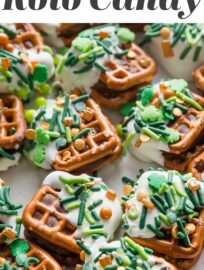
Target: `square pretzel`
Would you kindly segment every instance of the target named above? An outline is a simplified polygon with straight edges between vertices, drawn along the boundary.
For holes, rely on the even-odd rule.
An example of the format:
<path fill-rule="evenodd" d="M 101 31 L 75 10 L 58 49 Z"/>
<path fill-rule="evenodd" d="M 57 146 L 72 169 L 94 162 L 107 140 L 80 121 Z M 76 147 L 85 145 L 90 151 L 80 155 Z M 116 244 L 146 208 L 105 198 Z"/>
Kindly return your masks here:
<path fill-rule="evenodd" d="M 13 149 L 17 146 L 22 144 L 24 138 L 24 134 L 26 129 L 26 123 L 24 117 L 23 107 L 22 103 L 20 99 L 13 95 L 8 95 L 4 94 L 6 95 L 0 95 L 0 113 L 1 111 L 0 118 L 0 147 L 2 147 L 8 149 Z M 11 133 L 12 128 L 14 131 Z"/>

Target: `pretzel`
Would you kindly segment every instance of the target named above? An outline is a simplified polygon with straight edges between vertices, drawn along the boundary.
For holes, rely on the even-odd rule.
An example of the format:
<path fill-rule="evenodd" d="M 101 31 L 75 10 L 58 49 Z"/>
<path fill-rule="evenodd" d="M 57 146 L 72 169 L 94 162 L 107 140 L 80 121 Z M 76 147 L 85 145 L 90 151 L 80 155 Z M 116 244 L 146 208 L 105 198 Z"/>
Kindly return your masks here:
<path fill-rule="evenodd" d="M 61 202 L 71 195 L 66 191 L 64 184 L 60 182 L 60 178 L 62 175 L 66 179 L 89 179 L 87 175 L 74 176 L 63 172 L 54 172 L 46 177 L 41 187 L 24 209 L 23 216 L 23 221 L 26 231 L 26 237 L 40 244 L 45 248 L 50 251 L 56 259 L 66 265 L 72 265 L 76 262 L 79 262 L 79 255 L 81 251 L 81 246 L 78 245 L 77 238 L 82 240 L 88 248 L 91 242 L 85 242 L 86 238 L 83 233 L 84 230 L 88 230 L 89 225 L 84 218 L 82 225 L 78 225 L 78 215 L 80 215 L 80 210 L 74 209 L 73 210 L 66 210 L 66 206 Z M 120 215 L 122 216 L 121 206 L 119 201 L 116 197 L 116 193 L 108 190 L 104 191 L 102 189 L 95 192 L 91 190 L 91 197 L 87 200 L 92 200 L 92 198 L 102 199 L 99 208 L 96 210 L 99 216 L 99 220 L 95 222 L 96 226 L 99 223 L 104 224 L 104 228 L 107 233 L 108 240 L 110 238 L 112 233 L 114 233 L 118 226 L 118 220 L 120 223 Z M 96 187 L 100 187 L 102 183 L 97 180 L 99 178 L 94 178 L 93 181 L 89 180 L 85 193 L 89 192 L 89 188 L 96 186 Z M 105 208 L 110 207 L 112 212 L 111 216 L 105 217 L 105 224 L 102 218 L 104 214 L 100 212 Z M 74 186 L 70 184 L 70 187 L 76 190 L 82 185 L 80 184 Z M 112 226 L 110 230 L 106 229 L 106 226 Z M 117 214 L 113 215 L 113 209 Z M 69 215 L 71 214 L 70 218 L 65 215 Z M 107 201 L 106 197 L 107 195 L 109 199 Z M 71 197 L 75 196 L 75 192 Z M 95 199 L 91 203 L 95 203 Z M 91 211 L 87 207 L 87 211 Z M 86 203 L 90 206 L 89 202 Z M 84 227 L 84 221 L 86 225 Z"/>
<path fill-rule="evenodd" d="M 86 138 L 86 142 L 90 149 L 83 153 L 77 152 L 72 143 L 68 148 L 58 152 L 56 159 L 53 163 L 53 167 L 57 170 L 61 170 L 70 171 L 78 173 L 78 168 L 80 172 L 85 171 L 86 173 L 94 171 L 106 164 L 116 159 L 120 156 L 121 152 L 121 142 L 119 138 L 116 134 L 116 131 L 110 123 L 108 119 L 103 115 L 98 105 L 90 98 L 87 102 L 87 106 L 92 109 L 95 113 L 95 119 L 87 124 L 82 123 L 79 129 L 81 130 L 88 127 L 100 127 L 100 131 L 98 131 L 96 135 L 92 136 L 89 133 Z M 62 161 L 63 153 L 68 150 L 72 153 L 71 158 L 67 161 Z M 100 146 L 103 144 L 105 146 L 102 150 Z M 88 170 L 86 169 L 88 165 Z M 107 136 L 104 134 L 108 134 Z"/>
<path fill-rule="evenodd" d="M 0 146 L 7 149 L 13 149 L 18 145 L 22 144 L 24 137 L 24 133 L 26 129 L 26 123 L 24 117 L 23 107 L 22 103 L 20 99 L 13 95 L 0 95 L 0 109 L 1 113 L 0 118 Z M 10 135 L 11 128 L 15 128 L 15 131 L 13 135 Z"/>
<path fill-rule="evenodd" d="M 35 264 L 31 263 L 29 267 L 29 269 L 36 270 L 59 270 L 63 269 L 61 267 L 53 257 L 44 250 L 37 246 L 29 242 L 30 249 L 26 254 L 27 257 L 34 257 L 40 260 L 40 262 L 39 264 Z M 5 247 L 1 252 L 0 250 L 0 257 L 1 257 L 11 262 L 11 267 L 17 266 L 17 264 L 15 260 L 16 259 L 12 257 L 9 250 L 9 247 Z"/>
<path fill-rule="evenodd" d="M 154 219 L 157 215 L 157 212 L 150 212 L 154 210 L 160 212 L 156 201 L 166 197 L 165 202 L 170 203 L 166 196 L 159 191 L 155 198 L 154 196 L 156 189 L 154 192 L 152 197 L 147 194 L 145 198 L 146 187 L 145 182 L 153 188 L 157 187 L 156 181 L 156 177 L 162 176 L 167 178 L 170 172 L 151 170 L 143 174 L 142 174 L 138 181 L 138 189 L 135 187 L 136 193 L 134 197 L 126 202 L 126 209 L 130 209 L 131 205 L 137 205 L 134 203 L 146 205 L 144 200 L 150 200 L 154 204 L 153 208 L 147 208 L 146 222 L 144 228 L 138 227 L 138 223 L 134 224 L 129 223 L 127 215 L 125 221 L 134 226 L 139 230 L 137 237 L 132 230 L 128 228 L 127 235 L 138 244 L 153 249 L 155 253 L 164 256 L 164 258 L 182 268 L 187 269 L 197 262 L 202 250 L 204 239 L 204 211 L 203 206 L 198 206 L 194 208 L 199 214 L 196 218 L 192 218 L 189 222 L 189 232 L 185 226 L 185 231 L 188 235 L 189 243 L 185 242 L 182 243 L 177 234 L 181 230 L 177 222 L 178 218 L 165 228 L 159 227 L 159 231 L 164 232 L 160 237 L 148 228 L 145 226 L 151 226 L 148 224 L 152 224 L 156 229 Z M 183 184 L 186 188 L 185 191 L 187 195 L 187 199 L 191 200 L 186 190 L 189 190 L 195 195 L 199 187 L 201 191 L 201 183 L 192 177 Z M 173 173 L 171 178 L 174 186 L 174 182 L 178 186 L 181 181 L 177 175 Z M 148 236 L 142 230 L 142 229 L 146 230 L 152 234 Z M 147 236 L 148 237 L 142 237 L 140 233 Z M 153 215 L 149 220 L 148 215 Z M 131 212 L 126 211 L 126 215 Z M 143 180 L 143 187 L 141 184 Z M 152 200 L 153 196 L 155 201 Z M 180 214 L 181 216 L 186 214 Z M 151 219 L 153 222 L 150 223 Z M 163 203 L 163 207 L 165 207 Z"/>
<path fill-rule="evenodd" d="M 23 23 L 16 23 L 15 26 L 17 31 L 17 35 L 12 41 L 12 42 L 14 45 L 16 47 L 23 50 L 34 49 L 38 51 L 40 49 L 44 46 L 44 42 L 39 32 L 38 33 L 32 25 L 33 24 Z"/>
<path fill-rule="evenodd" d="M 192 173 L 193 168 L 190 169 L 190 164 L 196 159 L 197 161 L 197 157 L 204 151 L 204 145 L 200 144 L 198 144 L 193 150 L 189 150 L 186 152 L 185 152 L 182 154 L 177 155 L 169 153 L 164 153 L 164 166 L 169 169 L 175 169 L 180 172 L 182 172 L 191 171 Z M 201 178 L 196 174 L 196 178 L 199 179 Z"/>
<path fill-rule="evenodd" d="M 93 118 L 87 122 L 84 117 L 84 113 L 83 111 L 78 114 L 80 118 L 80 124 L 78 128 L 81 132 L 85 129 L 90 128 L 94 133 L 89 132 L 85 135 L 83 140 L 85 143 L 84 150 L 78 149 L 74 143 L 74 140 L 60 150 L 58 150 L 54 160 L 52 161 L 52 165 L 55 170 L 61 170 L 65 171 L 72 172 L 79 174 L 83 172 L 92 172 L 116 159 L 120 156 L 122 149 L 121 142 L 119 138 L 116 133 L 116 131 L 109 121 L 106 116 L 104 116 L 98 105 L 90 98 L 85 101 L 86 106 L 93 114 Z M 67 152 L 71 155 L 65 160 L 64 156 Z"/>
<path fill-rule="evenodd" d="M 189 172 L 192 172 L 194 176 L 198 179 L 202 181 L 204 174 L 204 149 L 203 152 L 199 155 L 197 156 L 192 160 L 191 161 L 188 165 L 188 168 L 187 168 Z"/>
<path fill-rule="evenodd" d="M 193 78 L 195 82 L 197 87 L 201 90 L 204 91 L 204 65 L 201 66 L 194 70 L 193 74 Z"/>
<path fill-rule="evenodd" d="M 123 91 L 128 89 L 136 85 L 150 82 L 156 72 L 156 65 L 152 58 L 149 57 L 140 47 L 133 43 L 124 45 L 124 49 L 128 49 L 134 55 L 129 58 L 128 54 L 120 58 L 113 59 L 106 62 L 106 66 L 109 70 L 103 73 L 102 73 L 100 78 L 103 83 L 111 90 L 118 91 Z"/>

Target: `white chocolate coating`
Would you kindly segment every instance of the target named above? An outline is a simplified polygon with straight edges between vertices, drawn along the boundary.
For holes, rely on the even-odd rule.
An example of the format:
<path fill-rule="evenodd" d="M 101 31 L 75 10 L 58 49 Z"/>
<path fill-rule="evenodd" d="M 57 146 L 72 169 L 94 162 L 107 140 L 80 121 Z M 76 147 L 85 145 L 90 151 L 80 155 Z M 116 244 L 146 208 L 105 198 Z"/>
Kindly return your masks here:
<path fill-rule="evenodd" d="M 125 214 L 125 220 L 129 227 L 127 231 L 127 232 L 130 237 L 152 238 L 156 235 L 151 231 L 145 225 L 144 229 L 140 229 L 139 224 L 142 211 L 143 204 L 140 200 L 139 202 L 137 195 L 142 192 L 143 193 L 147 194 L 147 199 L 151 198 L 150 197 L 149 193 L 148 180 L 148 176 L 149 176 L 153 173 L 164 176 L 168 179 L 168 172 L 164 171 L 148 171 L 144 173 L 143 173 L 139 179 L 137 180 L 138 185 L 134 187 L 135 195 L 131 198 L 130 198 L 129 202 L 136 206 L 138 211 L 138 216 L 135 220 L 131 220 L 128 215 L 130 211 L 126 209 Z M 148 210 L 145 222 L 146 225 L 149 224 L 155 226 L 155 217 L 159 215 L 159 213 L 162 213 L 158 210 L 159 209 L 155 207 L 152 209 L 148 209 Z M 172 183 L 176 183 L 178 187 L 181 192 L 185 193 L 185 189 L 183 188 L 187 185 L 183 183 L 178 175 L 174 173 L 173 176 Z M 198 184 L 201 188 L 202 193 L 204 194 L 204 183 L 201 182 L 196 180 L 195 178 L 191 177 L 187 182 L 187 183 L 192 182 Z M 168 226 L 162 222 L 161 224 L 161 228 L 168 228 Z M 173 207 L 171 210 L 173 213 L 175 210 Z M 197 198 L 197 195 L 195 191 L 194 194 Z"/>
<path fill-rule="evenodd" d="M 0 157 L 0 171 L 7 171 L 8 169 L 9 168 L 15 166 L 17 166 L 19 163 L 20 157 L 21 159 L 21 154 L 16 152 L 16 153 L 13 154 L 13 155 L 15 158 L 15 160 L 7 159 L 9 158 Z"/>
<path fill-rule="evenodd" d="M 49 79 L 53 76 L 55 68 L 54 66 L 54 62 L 53 58 L 49 53 L 45 51 L 41 51 L 37 52 L 38 51 L 31 49 L 33 50 L 26 50 L 26 52 L 30 61 L 36 61 L 40 64 L 44 64 L 48 69 L 48 77 Z M 12 93 L 10 92 L 13 91 L 8 88 L 12 88 L 14 89 L 14 93 L 19 87 L 18 82 L 20 79 L 18 75 L 14 72 L 12 74 L 11 82 L 3 81 L 0 82 L 0 94 L 3 93 Z M 29 68 L 27 63 L 16 63 L 17 66 L 26 77 L 28 77 L 29 73 Z M 16 48 L 13 53 L 14 55 L 18 55 L 19 52 Z M 35 86 L 35 88 L 37 88 L 39 84 L 38 82 L 34 82 Z"/>
<path fill-rule="evenodd" d="M 35 25 L 38 30 L 41 31 L 44 38 L 46 42 L 49 46 L 52 46 L 58 49 L 64 46 L 64 44 L 62 40 L 58 35 L 57 30 L 58 24 L 56 23 L 36 23 Z"/>
<path fill-rule="evenodd" d="M 120 241 L 114 241 L 109 243 L 108 244 L 104 238 L 99 238 L 101 239 L 96 240 L 92 246 L 91 249 L 91 253 L 90 255 L 86 255 L 85 262 L 87 264 L 91 264 L 98 270 L 104 269 L 103 268 L 100 264 L 99 259 L 95 264 L 94 259 L 95 259 L 99 256 L 101 252 L 99 250 L 101 247 L 106 248 L 117 248 L 116 251 L 111 252 L 112 258 L 112 264 L 117 264 L 116 257 L 120 254 L 122 254 L 122 250 L 121 243 Z M 148 259 L 147 261 L 150 266 L 152 270 L 157 270 L 162 269 L 166 266 L 168 270 L 168 263 L 167 263 L 164 261 L 159 262 L 159 263 L 156 261 L 154 256 L 150 255 L 148 255 Z M 138 265 L 142 264 L 143 260 L 138 256 L 135 256 Z M 105 257 L 107 255 L 102 255 L 101 258 Z M 117 269 L 120 269 L 119 265 Z"/>
<path fill-rule="evenodd" d="M 204 63 L 204 46 L 202 49 L 199 58 L 196 62 L 193 61 L 194 49 L 195 47 L 191 50 L 185 58 L 186 59 L 180 60 L 180 56 L 186 47 L 188 42 L 184 42 L 180 40 L 178 42 L 173 48 L 174 56 L 172 57 L 165 57 L 162 48 L 162 38 L 163 37 L 159 36 L 157 37 L 152 37 L 150 42 L 147 45 L 148 50 L 149 50 L 154 58 L 168 73 L 172 78 L 182 78 L 188 81 L 192 81 L 192 73 L 194 69 L 198 67 L 202 64 Z M 172 39 L 172 35 L 171 33 L 169 40 L 171 43 Z"/>
<path fill-rule="evenodd" d="M 117 197 L 113 200 L 108 199 L 106 196 L 106 191 L 102 187 L 101 190 L 96 192 L 89 190 L 90 197 L 87 202 L 86 206 L 92 205 L 93 202 L 101 198 L 103 201 L 101 204 L 94 208 L 95 212 L 100 216 L 100 209 L 103 207 L 109 207 L 112 211 L 112 215 L 107 221 L 101 218 L 99 223 L 104 225 L 105 232 L 107 233 L 107 241 L 113 239 L 115 233 L 121 222 L 122 216 L 122 210 L 119 199 Z M 78 226 L 77 223 L 79 212 L 79 208 L 71 210 L 65 214 L 66 219 L 78 229 L 75 232 L 75 236 L 78 238 L 84 238 L 85 245 L 91 246 L 94 241 L 91 236 L 83 236 L 83 232 L 89 229 L 90 224 L 84 218 L 82 226 Z M 64 184 L 59 180 L 59 176 L 62 175 L 68 178 L 72 178 L 77 177 L 68 173 L 56 171 L 51 173 L 47 176 L 43 182 L 43 185 L 48 185 L 56 189 L 60 189 L 58 195 L 61 200 L 67 198 L 71 196 L 65 189 Z M 103 183 L 101 178 L 95 178 L 94 181 L 96 186 L 101 186 Z M 84 174 L 80 176 L 84 178 L 88 178 L 88 175 Z M 68 204 L 64 204 L 65 209 Z"/>
<path fill-rule="evenodd" d="M 86 92 L 90 93 L 91 91 L 91 87 L 93 87 L 99 80 L 102 71 L 94 66 L 88 71 L 83 73 L 77 74 L 73 73 L 74 70 L 79 68 L 79 69 L 83 67 L 84 65 L 83 61 L 80 61 L 75 65 L 73 67 L 69 66 L 68 67 L 64 66 L 60 74 L 57 75 L 57 78 L 62 82 L 62 86 L 65 92 L 70 93 L 74 88 L 78 88 Z M 107 53 L 102 57 L 98 58 L 97 61 L 99 64 L 103 65 L 108 61 L 114 57 L 114 56 Z M 119 41 L 114 31 L 114 27 L 109 26 L 109 27 L 104 28 L 106 29 L 111 33 L 113 34 L 115 41 L 116 39 L 116 44 L 113 45 L 118 47 Z M 66 59 L 69 53 L 72 52 L 77 56 L 81 54 L 72 47 L 71 48 L 65 56 L 65 60 Z"/>

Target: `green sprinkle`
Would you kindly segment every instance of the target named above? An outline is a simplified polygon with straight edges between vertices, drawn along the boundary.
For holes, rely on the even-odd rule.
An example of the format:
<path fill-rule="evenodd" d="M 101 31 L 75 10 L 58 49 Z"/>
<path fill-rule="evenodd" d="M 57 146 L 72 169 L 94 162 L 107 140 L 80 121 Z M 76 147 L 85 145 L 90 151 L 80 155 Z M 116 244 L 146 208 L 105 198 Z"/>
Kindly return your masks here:
<path fill-rule="evenodd" d="M 162 213 L 159 213 L 159 217 L 162 222 L 167 226 L 169 226 L 167 227 L 171 226 L 171 222 L 170 224 L 168 217 Z"/>
<path fill-rule="evenodd" d="M 98 206 L 103 203 L 103 200 L 101 199 L 99 199 L 95 201 L 92 203 L 93 204 L 88 207 L 88 208 L 90 211 L 97 207 Z"/>
<path fill-rule="evenodd" d="M 60 203 L 63 204 L 69 203 L 77 200 L 77 197 L 73 196 L 60 200 Z"/>
<path fill-rule="evenodd" d="M 72 103 L 75 104 L 82 101 L 87 100 L 89 98 L 89 94 L 85 94 L 83 95 L 82 95 L 72 100 Z"/>
<path fill-rule="evenodd" d="M 91 213 L 92 217 L 97 221 L 100 221 L 100 218 L 96 211 L 92 210 Z"/>
<path fill-rule="evenodd" d="M 90 182 L 91 181 L 87 178 L 86 178 L 79 176 L 68 177 L 63 175 L 60 175 L 59 178 L 63 183 L 71 185 L 78 184 L 83 184 L 83 183 L 85 184 Z"/>
<path fill-rule="evenodd" d="M 183 100 L 185 102 L 189 103 L 191 105 L 197 109 L 197 110 L 202 111 L 203 109 L 203 107 L 197 102 L 193 99 L 182 93 L 178 91 L 175 93 L 181 100 Z"/>
<path fill-rule="evenodd" d="M 134 132 L 133 132 L 129 134 L 126 139 L 123 143 L 122 145 L 123 149 L 123 153 L 125 154 L 126 153 L 126 149 L 134 138 L 136 133 Z"/>
<path fill-rule="evenodd" d="M 83 232 L 81 233 L 85 236 L 89 236 L 95 234 L 103 235 L 105 233 L 105 229 L 103 228 L 99 228 L 101 229 L 91 229 Z"/>
<path fill-rule="evenodd" d="M 86 252 L 86 254 L 90 255 L 91 253 L 90 249 L 80 240 L 76 240 L 76 242 L 81 249 Z"/>
<path fill-rule="evenodd" d="M 13 65 L 12 68 L 14 71 L 25 84 L 28 84 L 29 83 L 28 79 L 22 72 L 18 67 L 19 66 Z"/>
<path fill-rule="evenodd" d="M 135 242 L 128 237 L 124 237 L 124 239 L 125 243 L 134 249 L 141 257 L 144 261 L 147 261 L 148 259 L 148 255 L 145 251 L 144 248 L 135 243 Z"/>
<path fill-rule="evenodd" d="M 66 116 L 67 116 L 69 104 L 69 96 L 66 95 L 65 100 L 65 102 L 62 115 L 62 122 Z"/>
<path fill-rule="evenodd" d="M 148 176 L 148 180 L 150 188 L 151 188 L 155 191 L 159 190 L 162 185 L 162 184 L 166 184 L 168 183 L 168 179 L 166 179 L 166 177 L 162 175 L 155 173 L 153 173 Z"/>
<path fill-rule="evenodd" d="M 77 225 L 80 226 L 82 225 L 85 215 L 85 210 L 86 202 L 82 201 L 81 202 L 79 210 L 79 213 Z"/>
<path fill-rule="evenodd" d="M 117 250 L 119 248 L 117 247 L 103 247 L 99 248 L 99 251 L 102 252 L 112 252 Z"/>
<path fill-rule="evenodd" d="M 159 141 L 160 137 L 160 136 L 153 132 L 148 128 L 147 127 L 143 127 L 142 130 L 143 133 L 149 136 L 153 139 Z"/>
<path fill-rule="evenodd" d="M 123 27 L 119 28 L 119 29 L 117 33 L 118 38 L 122 41 L 127 42 L 132 42 L 134 41 L 136 37 L 135 33 L 130 30 L 130 29 Z"/>
<path fill-rule="evenodd" d="M 142 211 L 139 223 L 139 227 L 140 229 L 144 229 L 145 226 L 145 222 L 147 214 L 147 209 L 144 205 L 142 208 Z"/>
<path fill-rule="evenodd" d="M 118 266 L 116 265 L 118 264 L 111 264 L 113 265 L 109 265 L 105 267 L 105 270 L 116 270 Z"/>
<path fill-rule="evenodd" d="M 81 185 L 75 190 L 74 195 L 77 197 L 83 192 L 86 186 L 85 185 Z"/>
<path fill-rule="evenodd" d="M 0 29 L 3 29 L 5 33 L 6 33 L 11 37 L 13 38 L 16 37 L 17 33 L 15 29 L 8 26 L 4 24 L 0 24 Z"/>
<path fill-rule="evenodd" d="M 177 182 L 173 182 L 172 184 L 175 190 L 177 195 L 181 197 L 186 197 L 186 195 L 183 191 L 182 193 L 182 190 L 180 190 L 177 184 L 175 183 Z"/>
<path fill-rule="evenodd" d="M 78 134 L 73 137 L 73 141 L 77 140 L 77 139 L 82 137 L 88 133 L 90 132 L 90 128 L 86 128 L 82 130 L 78 133 Z"/>
<path fill-rule="evenodd" d="M 58 113 L 58 111 L 54 109 L 53 112 L 49 127 L 49 131 L 54 131 L 55 125 L 57 121 Z"/>
<path fill-rule="evenodd" d="M 147 86 L 141 89 L 139 94 L 140 96 L 140 100 L 142 105 L 145 106 L 150 102 L 154 95 L 153 87 L 154 86 L 151 85 Z"/>
<path fill-rule="evenodd" d="M 200 206 L 204 207 L 204 196 L 201 189 L 201 186 L 199 186 L 199 189 L 197 191 L 197 195 L 200 205 Z"/>
<path fill-rule="evenodd" d="M 59 138 L 60 137 L 60 133 L 56 132 L 48 131 L 45 132 L 50 136 L 48 137 L 55 138 Z"/>
<path fill-rule="evenodd" d="M 156 229 L 153 225 L 150 224 L 147 224 L 147 228 L 151 231 L 159 238 L 163 238 L 164 237 L 164 233 L 158 230 L 157 231 L 157 227 Z"/>
<path fill-rule="evenodd" d="M 130 209 L 128 213 L 128 217 L 132 220 L 134 220 L 138 218 L 138 211 L 136 205 L 133 205 Z"/>
<path fill-rule="evenodd" d="M 87 72 L 91 70 L 93 66 L 91 65 L 85 65 L 84 67 L 73 70 L 74 75 L 75 74 L 79 74 Z"/>
<path fill-rule="evenodd" d="M 105 226 L 102 224 L 93 224 L 95 225 L 90 225 L 90 229 L 96 229 L 103 228 Z"/>
<path fill-rule="evenodd" d="M 43 106 L 39 108 L 41 109 L 40 110 L 38 114 L 36 115 L 35 120 L 35 121 L 39 121 L 46 113 L 46 110 L 44 108 L 46 107 Z"/>
<path fill-rule="evenodd" d="M 103 65 L 98 62 L 95 62 L 94 65 L 102 72 L 106 72 L 108 69 Z"/>
<path fill-rule="evenodd" d="M 154 198 L 156 197 L 151 196 L 150 199 L 155 206 L 157 209 L 158 207 L 158 210 L 164 214 L 166 213 L 166 211 L 161 203 L 156 199 Z"/>
<path fill-rule="evenodd" d="M 66 191 L 70 194 L 74 194 L 74 191 L 69 184 L 65 184 L 65 186 L 64 187 Z"/>
<path fill-rule="evenodd" d="M 192 48 L 191 44 L 190 46 L 189 44 L 184 50 L 180 56 L 181 61 L 182 60 L 185 59 L 185 58 L 188 54 Z"/>
<path fill-rule="evenodd" d="M 177 224 L 180 232 L 184 234 L 184 238 L 182 239 L 184 243 L 185 246 L 189 247 L 190 245 L 190 240 L 184 228 L 181 220 L 179 219 L 177 219 Z"/>
<path fill-rule="evenodd" d="M 195 195 L 193 193 L 189 188 L 185 187 L 185 190 L 189 198 L 195 207 L 198 207 L 199 206 L 199 202 Z"/>
<path fill-rule="evenodd" d="M 155 219 L 155 224 L 157 228 L 160 228 L 161 226 L 161 221 L 159 217 L 157 216 L 153 219 Z"/>
<path fill-rule="evenodd" d="M 6 158 L 11 160 L 15 160 L 15 156 L 7 152 L 2 148 L 0 146 L 0 155 Z"/>
<path fill-rule="evenodd" d="M 47 81 L 48 79 L 48 73 L 49 75 L 48 67 L 44 64 L 38 64 L 35 68 L 33 74 L 33 80 L 37 81 L 41 83 L 43 83 Z"/>
<path fill-rule="evenodd" d="M 80 207 L 81 202 L 79 201 L 69 204 L 66 208 L 68 209 L 66 210 L 72 210 Z"/>
<path fill-rule="evenodd" d="M 161 195 L 164 194 L 164 193 L 168 187 L 169 186 L 165 183 L 164 183 L 160 186 L 159 191 L 160 196 Z"/>
<path fill-rule="evenodd" d="M 158 194 L 156 193 L 152 196 L 157 200 L 159 201 L 157 202 L 160 202 L 164 209 L 166 210 L 170 207 L 169 206 L 167 202 L 166 199 L 165 199 L 161 196 Z"/>
<path fill-rule="evenodd" d="M 166 190 L 168 191 L 165 191 L 164 195 L 167 202 L 169 206 L 169 208 L 172 208 L 174 205 L 172 197 L 170 191 Z"/>
<path fill-rule="evenodd" d="M 61 137 L 55 140 L 55 142 L 56 146 L 58 150 L 61 149 L 65 148 L 67 144 L 67 140 L 65 138 L 61 138 Z"/>

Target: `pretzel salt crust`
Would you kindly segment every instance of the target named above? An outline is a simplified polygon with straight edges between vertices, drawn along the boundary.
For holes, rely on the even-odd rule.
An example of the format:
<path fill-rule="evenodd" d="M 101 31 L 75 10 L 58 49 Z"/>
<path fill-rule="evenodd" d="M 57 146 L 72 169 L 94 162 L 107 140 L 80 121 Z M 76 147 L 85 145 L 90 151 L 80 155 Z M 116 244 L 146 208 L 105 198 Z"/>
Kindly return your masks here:
<path fill-rule="evenodd" d="M 161 23 L 155 23 L 145 27 L 145 33 L 143 42 L 150 51 L 152 55 L 163 68 L 167 71 L 171 78 L 182 78 L 188 81 L 192 81 L 192 71 L 204 63 L 204 45 L 203 41 L 204 29 L 204 24 L 175 23 L 171 24 Z"/>
<path fill-rule="evenodd" d="M 34 258 L 40 261 L 38 263 L 34 263 L 32 260 L 30 264 L 29 263 L 29 269 L 32 270 L 62 270 L 62 268 L 53 257 L 44 250 L 37 246 L 29 242 L 29 251 L 25 254 L 29 260 L 29 258 Z M 11 255 L 9 248 L 10 247 L 5 247 L 4 249 L 0 251 L 0 259 L 2 262 L 3 263 L 3 258 L 6 265 L 9 261 L 10 265 L 8 266 L 13 267 L 18 267 L 14 269 L 24 269 L 24 270 L 28 269 L 28 267 L 23 267 L 18 265 L 15 258 Z M 1 266 L 5 264 L 2 264 L 1 264 L 0 263 Z"/>
<path fill-rule="evenodd" d="M 125 203 L 125 216 L 126 232 L 133 240 L 139 244 L 153 249 L 156 254 L 163 255 L 178 265 L 183 268 L 187 268 L 197 261 L 200 255 L 203 246 L 204 236 L 203 238 L 204 228 L 203 224 L 204 220 L 204 186 L 202 182 L 198 181 L 190 174 L 182 176 L 175 171 L 162 171 L 153 169 L 141 174 L 137 181 L 129 198 Z M 149 192 L 151 188 L 151 193 Z"/>
<path fill-rule="evenodd" d="M 56 170 L 62 170 L 72 172 L 79 174 L 83 172 L 89 172 L 94 171 L 118 158 L 120 156 L 122 149 L 121 142 L 114 128 L 95 102 L 86 95 L 82 95 L 72 100 L 68 97 L 60 97 L 56 100 L 48 99 L 46 108 L 40 108 L 35 117 L 43 112 L 44 116 L 35 121 L 36 125 L 35 129 L 32 129 L 32 125 L 28 132 L 31 131 L 34 133 L 34 137 L 29 139 L 28 144 L 25 148 L 28 158 L 32 160 L 36 165 L 45 169 L 49 169 L 52 167 Z M 44 136 L 49 136 L 51 138 L 47 144 L 43 145 L 40 140 L 40 133 L 44 133 Z M 54 119 L 56 112 L 58 120 L 53 124 Z M 39 159 L 38 151 L 41 155 L 41 158 Z M 78 103 L 76 99 L 80 99 Z M 61 122 L 60 127 L 59 126 L 59 121 Z M 76 135 L 72 135 L 74 131 Z M 34 147 L 31 146 L 34 142 Z M 64 144 L 60 145 L 62 141 Z M 53 125 L 53 128 L 49 128 Z M 60 107 L 58 106 L 60 102 Z"/>
<path fill-rule="evenodd" d="M 196 85 L 198 88 L 199 89 L 203 91 L 204 91 L 204 67 L 203 65 L 199 67 L 193 71 L 193 78 L 196 84 Z"/>
<path fill-rule="evenodd" d="M 30 238 L 34 234 L 45 240 L 49 245 L 54 247 L 54 251 L 59 258 L 63 249 L 63 256 L 73 256 L 72 253 L 79 254 L 85 245 L 88 250 L 95 240 L 99 237 L 105 236 L 108 241 L 112 239 L 117 229 L 121 222 L 122 215 L 122 211 L 119 199 L 116 197 L 116 193 L 108 189 L 100 178 L 94 178 L 87 175 L 74 176 L 68 173 L 56 171 L 48 175 L 43 182 L 42 186 L 25 208 L 23 215 L 23 223 Z"/>
<path fill-rule="evenodd" d="M 3 24 L 2 26 L 5 33 L 1 34 L 6 37 L 7 43 L 0 48 L 0 58 L 1 74 L 2 78 L 0 85 L 0 93 L 13 93 L 21 97 L 26 100 L 31 95 L 31 91 L 35 90 L 42 93 L 43 92 L 43 88 L 49 79 L 53 76 L 55 68 L 53 58 L 48 48 L 45 50 L 44 46 L 44 42 L 41 36 L 35 29 L 31 24 L 15 23 L 17 24 Z"/>
<path fill-rule="evenodd" d="M 0 170 L 7 170 L 9 167 L 17 164 L 20 158 L 20 155 L 17 151 L 24 139 L 24 135 L 26 128 L 26 123 L 24 117 L 23 107 L 22 103 L 20 99 L 13 95 L 8 95 L 0 95 L 0 113 L 1 111 L 0 120 Z"/>
<path fill-rule="evenodd" d="M 108 243 L 104 239 L 100 239 L 96 240 L 94 244 L 91 248 L 91 255 L 86 255 L 85 259 L 85 263 L 82 267 L 83 270 L 87 269 L 87 267 L 93 267 L 97 270 L 103 268 L 114 266 L 114 269 L 118 270 L 122 267 L 128 267 L 128 269 L 135 269 L 135 267 L 143 267 L 148 266 L 148 269 L 160 270 L 161 269 L 172 270 L 176 270 L 175 266 L 174 266 L 167 262 L 163 258 L 157 257 L 147 252 L 142 246 L 137 245 L 133 242 L 128 237 L 120 238 L 120 241 L 115 241 Z"/>
<path fill-rule="evenodd" d="M 127 126 L 127 141 L 131 137 L 129 145 L 129 149 L 133 155 L 146 162 L 155 162 L 170 169 L 174 169 L 184 172 L 187 168 L 188 163 L 202 151 L 202 138 L 204 130 L 204 100 L 202 97 L 195 94 L 190 94 L 187 83 L 182 80 L 171 80 L 168 81 L 145 87 L 141 90 L 139 100 L 128 117 L 124 121 L 123 126 Z M 144 101 L 145 106 L 141 105 Z M 185 96 L 187 92 L 189 96 Z"/>
<path fill-rule="evenodd" d="M 73 41 L 72 46 L 68 53 L 61 59 L 58 70 L 58 79 L 62 82 L 62 86 L 65 92 L 69 92 L 74 88 L 79 88 L 84 91 L 90 93 L 97 101 L 100 104 L 108 107 L 115 108 L 131 100 L 135 94 L 138 85 L 150 82 L 156 72 L 156 64 L 141 48 L 132 42 L 134 38 L 134 33 L 130 32 L 131 36 L 129 40 L 121 41 L 119 37 L 122 28 L 117 28 L 113 26 L 99 26 L 101 27 L 92 28 L 79 34 L 77 38 Z M 84 53 L 81 48 L 76 45 L 82 40 L 88 40 L 93 46 L 88 52 Z M 73 64 L 69 62 L 75 59 L 77 60 Z M 103 45 L 103 43 L 108 42 L 109 46 Z M 106 37 L 102 37 L 103 33 L 105 33 Z M 95 34 L 91 35 L 91 30 Z M 98 40 L 93 37 L 96 37 L 99 36 Z M 93 62 L 88 64 L 88 61 L 92 61 Z M 92 54 L 97 56 L 93 58 Z M 87 59 L 83 58 L 87 55 Z"/>

